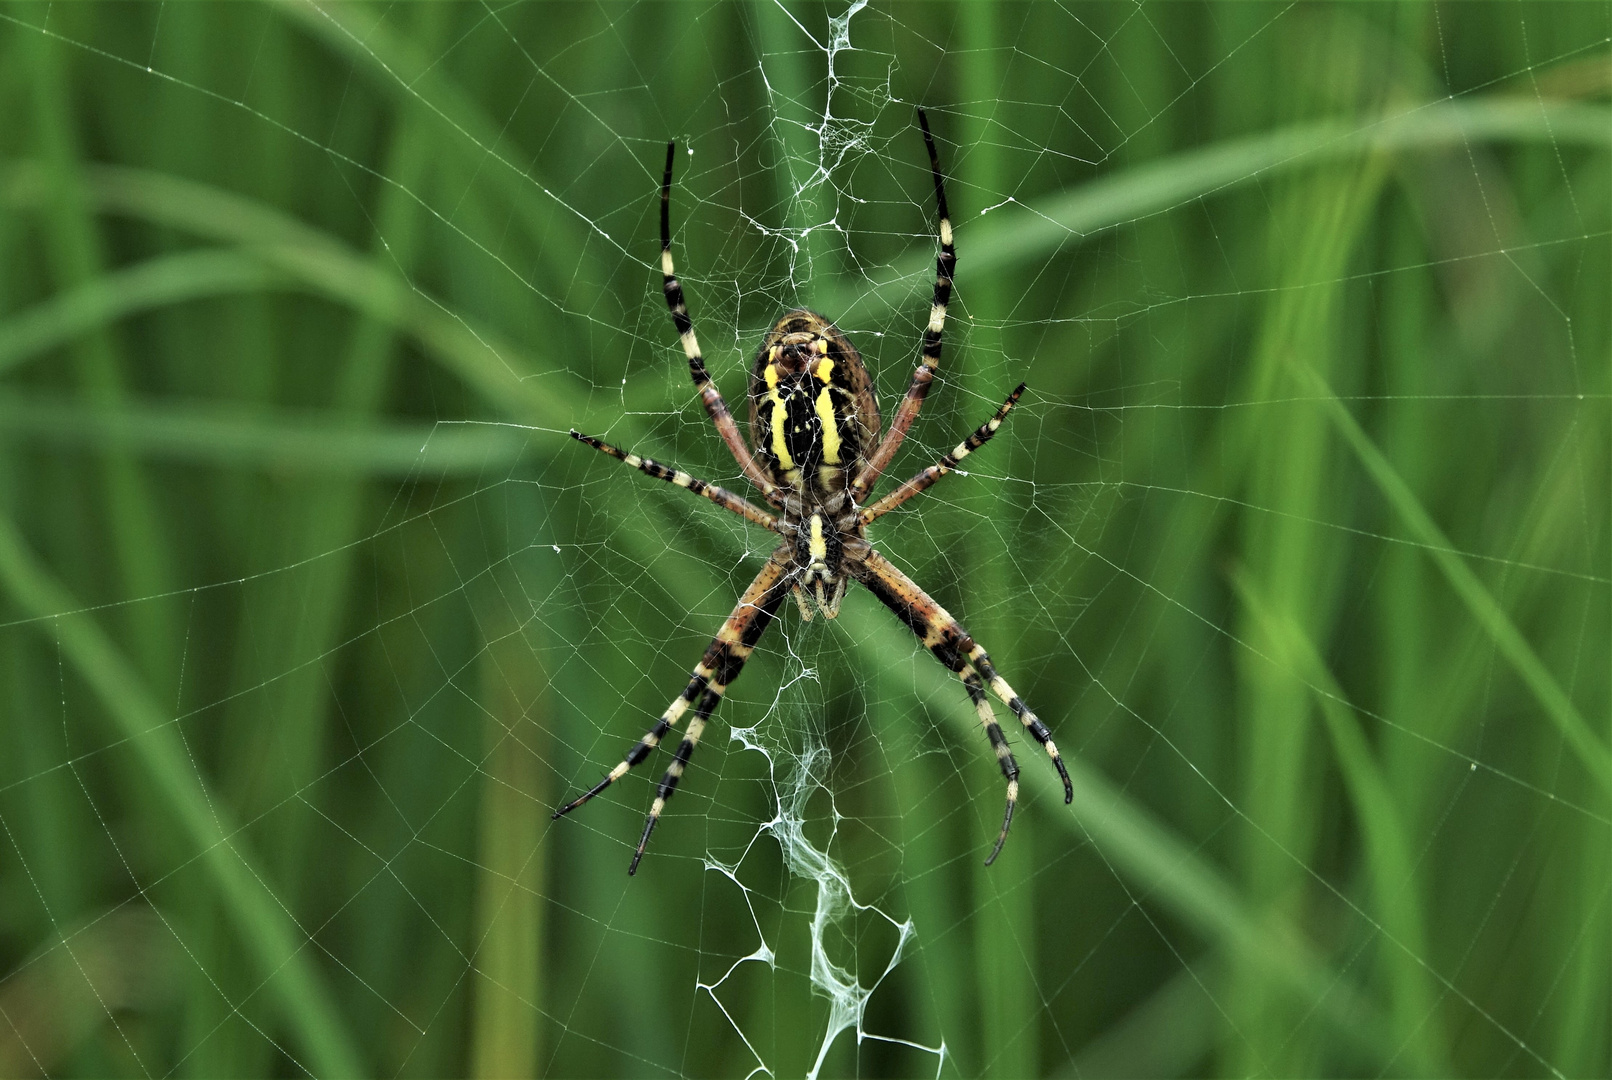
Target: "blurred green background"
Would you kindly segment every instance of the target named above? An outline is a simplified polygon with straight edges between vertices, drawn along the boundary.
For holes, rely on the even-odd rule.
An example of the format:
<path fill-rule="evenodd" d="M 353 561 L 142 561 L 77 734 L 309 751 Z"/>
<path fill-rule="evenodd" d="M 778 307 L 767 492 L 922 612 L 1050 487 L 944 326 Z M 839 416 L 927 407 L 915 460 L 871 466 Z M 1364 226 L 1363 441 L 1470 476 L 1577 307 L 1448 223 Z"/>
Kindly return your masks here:
<path fill-rule="evenodd" d="M 1612 9 L 1604 4 L 873 4 L 472 4 L 8 4 L 0 18 L 0 1075 L 771 1076 L 1603 1075 L 1612 1070 L 1612 538 L 1608 530 L 1612 345 Z M 743 489 L 693 394 L 659 291 L 654 197 L 666 139 L 678 139 L 677 256 L 712 371 L 740 414 L 748 353 L 782 307 L 807 302 L 837 319 L 865 354 L 889 415 L 926 322 L 935 226 L 915 106 L 928 108 L 949 178 L 960 260 L 943 376 L 892 474 L 899 480 L 944 452 L 1022 378 L 1032 389 L 1002 435 L 955 476 L 874 529 L 874 540 L 965 622 L 1056 733 L 1078 787 L 1066 809 L 1050 767 L 1015 733 L 1027 791 L 1002 859 L 981 867 L 1001 811 L 1001 780 L 961 689 L 865 591 L 829 626 L 787 610 L 727 699 L 634 880 L 623 874 L 664 755 L 564 822 L 547 812 L 606 770 L 664 706 L 768 550 L 758 531 L 570 442 L 573 425 Z M 800 864 L 825 849 L 851 903 Z M 833 976 L 872 994 L 813 989 Z"/>

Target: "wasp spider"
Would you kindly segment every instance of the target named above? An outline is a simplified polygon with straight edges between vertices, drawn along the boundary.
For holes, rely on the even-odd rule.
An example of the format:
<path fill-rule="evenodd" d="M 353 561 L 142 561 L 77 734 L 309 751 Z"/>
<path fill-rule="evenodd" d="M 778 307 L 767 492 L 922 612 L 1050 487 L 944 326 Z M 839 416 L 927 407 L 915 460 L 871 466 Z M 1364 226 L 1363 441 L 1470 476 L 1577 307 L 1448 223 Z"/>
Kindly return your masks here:
<path fill-rule="evenodd" d="M 555 819 L 583 805 L 644 761 L 692 706 L 693 716 L 656 793 L 628 872 L 635 873 L 648 841 L 725 689 L 735 680 L 786 595 L 793 593 L 803 618 L 836 616 L 849 581 L 858 580 L 895 613 L 965 685 L 1006 780 L 1006 805 L 1000 832 L 986 864 L 995 860 L 1006 838 L 1017 802 L 1019 770 L 987 697 L 987 687 L 1011 710 L 1047 753 L 1063 780 L 1066 804 L 1073 800 L 1070 780 L 1048 729 L 996 671 L 987 653 L 950 614 L 869 544 L 866 526 L 925 490 L 993 436 L 1026 387 L 1019 384 L 992 417 L 949 453 L 874 503 L 865 501 L 918 415 L 939 367 L 943 328 L 956 259 L 938 155 L 923 111 L 917 114 L 927 149 L 938 207 L 940 251 L 930 317 L 917 367 L 887 431 L 880 439 L 880 413 L 864 363 L 846 336 L 824 317 L 803 308 L 787 312 L 769 329 L 754 359 L 748 392 L 751 447 L 746 445 L 702 358 L 672 256 L 669 205 L 675 144 L 669 144 L 660 196 L 661 258 L 665 296 L 704 407 L 742 471 L 777 513 L 766 512 L 739 495 L 665 465 L 571 430 L 571 436 L 657 479 L 683 487 L 782 537 L 779 544 L 708 647 L 683 691 L 601 782 L 554 813 Z"/>

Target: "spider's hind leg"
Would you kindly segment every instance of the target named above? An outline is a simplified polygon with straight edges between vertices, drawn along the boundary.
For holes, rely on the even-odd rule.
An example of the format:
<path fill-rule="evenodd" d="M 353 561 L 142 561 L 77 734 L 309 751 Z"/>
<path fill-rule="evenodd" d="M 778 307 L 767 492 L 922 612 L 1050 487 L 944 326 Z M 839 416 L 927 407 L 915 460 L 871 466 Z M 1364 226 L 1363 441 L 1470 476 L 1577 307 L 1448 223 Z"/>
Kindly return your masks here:
<path fill-rule="evenodd" d="M 758 573 L 707 649 L 685 690 L 668 708 L 656 724 L 596 786 L 552 814 L 556 819 L 583 805 L 644 760 L 693 703 L 694 714 L 657 791 L 628 872 L 634 874 L 652 832 L 684 772 L 706 724 L 730 683 L 737 677 L 790 586 L 789 567 L 792 557 L 787 547 L 778 548 Z"/>
<path fill-rule="evenodd" d="M 1073 791 L 1070 779 L 1048 729 L 996 671 L 987 653 L 948 612 L 932 599 L 919 586 L 875 550 L 866 553 L 856 576 L 915 633 L 941 662 L 961 676 L 1002 765 L 1009 784 L 1009 798 L 1002 832 L 998 839 L 998 851 L 1010 822 L 1017 794 L 1017 766 L 1009 773 L 1010 753 L 1003 757 L 1006 744 L 982 690 L 987 686 L 1018 716 L 1025 729 L 1043 746 L 1062 779 L 1066 804 L 1072 802 Z"/>
<path fill-rule="evenodd" d="M 1048 728 L 995 670 L 986 651 L 976 643 L 969 641 L 972 646 L 966 653 L 968 660 L 976 666 L 993 693 L 1017 715 L 1027 732 L 1040 743 L 1058 772 L 1063 785 L 1066 805 L 1073 802 L 1072 782 Z"/>
<path fill-rule="evenodd" d="M 1006 781 L 1006 802 L 1001 829 L 990 854 L 985 861 L 985 865 L 991 865 L 999 854 L 1006 840 L 1013 818 L 1019 791 L 1019 769 L 1003 732 L 995 716 L 977 671 L 971 665 L 965 664 L 959 674 L 980 718 L 981 722 Z"/>

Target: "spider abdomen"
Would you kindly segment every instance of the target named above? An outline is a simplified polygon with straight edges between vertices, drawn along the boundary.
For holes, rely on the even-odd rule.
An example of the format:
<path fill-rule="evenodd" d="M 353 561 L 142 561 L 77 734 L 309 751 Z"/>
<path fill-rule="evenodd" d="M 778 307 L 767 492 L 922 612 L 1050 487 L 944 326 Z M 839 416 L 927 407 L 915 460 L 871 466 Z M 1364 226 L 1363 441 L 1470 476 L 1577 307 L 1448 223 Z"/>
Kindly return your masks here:
<path fill-rule="evenodd" d="M 879 417 L 869 378 L 859 354 L 841 332 L 822 316 L 802 308 L 785 313 L 770 329 L 756 355 L 749 390 L 751 439 L 758 461 L 780 487 L 802 494 L 825 495 L 844 489 L 865 460 L 865 452 L 878 436 Z"/>

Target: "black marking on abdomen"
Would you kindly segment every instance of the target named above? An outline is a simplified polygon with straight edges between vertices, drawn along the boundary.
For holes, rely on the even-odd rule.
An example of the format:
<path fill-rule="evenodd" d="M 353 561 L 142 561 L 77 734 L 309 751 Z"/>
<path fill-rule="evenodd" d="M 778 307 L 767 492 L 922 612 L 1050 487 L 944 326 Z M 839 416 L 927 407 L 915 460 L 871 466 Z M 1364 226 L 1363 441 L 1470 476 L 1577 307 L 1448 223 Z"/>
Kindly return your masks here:
<path fill-rule="evenodd" d="M 764 394 L 757 403 L 757 422 L 760 434 L 758 451 L 778 474 L 786 471 L 774 440 L 780 436 L 792 467 L 803 472 L 802 483 L 807 486 L 818 485 L 820 468 L 845 470 L 848 463 L 858 460 L 861 452 L 861 428 L 856 416 L 854 396 L 843 387 L 831 382 L 826 384 L 814 376 L 807 376 Z M 824 419 L 818 407 L 819 399 L 825 388 L 830 395 L 835 438 L 825 438 Z M 782 425 L 775 427 L 775 413 L 781 408 L 783 413 Z M 834 461 L 829 461 L 829 443 L 834 443 Z"/>

